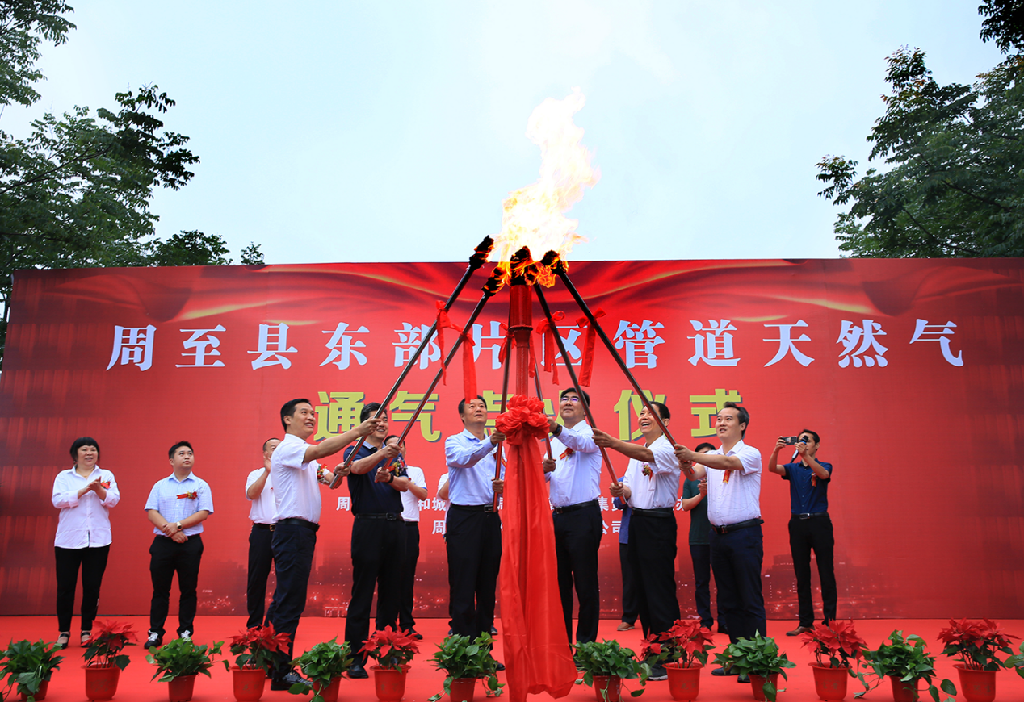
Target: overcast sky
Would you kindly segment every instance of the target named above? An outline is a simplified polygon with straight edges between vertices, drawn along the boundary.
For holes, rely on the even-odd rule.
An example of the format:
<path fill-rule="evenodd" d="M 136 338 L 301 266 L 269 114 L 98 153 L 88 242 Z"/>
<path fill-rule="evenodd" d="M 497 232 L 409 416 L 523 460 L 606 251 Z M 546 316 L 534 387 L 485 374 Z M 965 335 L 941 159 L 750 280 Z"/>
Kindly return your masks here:
<path fill-rule="evenodd" d="M 260 244 L 267 262 L 463 260 L 483 236 L 499 232 L 503 197 L 538 178 L 539 150 L 524 136 L 528 117 L 540 101 L 582 89 L 587 104 L 576 117 L 602 179 L 570 213 L 589 242 L 576 247 L 573 258 L 593 260 L 837 257 L 832 227 L 838 209 L 818 196 L 815 163 L 826 154 L 844 154 L 866 164 L 870 126 L 883 110 L 885 58 L 902 45 L 923 48 L 938 81 L 969 83 L 1001 58 L 994 45 L 980 42 L 977 0 L 754 1 L 748 0 L 590 2 L 582 0 L 328 2 L 72 0 L 77 28 L 63 47 L 44 47 L 42 100 L 30 110 L 7 107 L 0 128 L 23 137 L 28 119 L 44 111 L 65 112 L 75 105 L 112 106 L 114 92 L 155 82 L 178 103 L 166 116 L 167 128 L 191 136 L 190 148 L 202 161 L 184 190 L 159 192 L 154 203 L 160 237 L 195 228 L 226 238 L 235 260 L 250 240 Z"/>

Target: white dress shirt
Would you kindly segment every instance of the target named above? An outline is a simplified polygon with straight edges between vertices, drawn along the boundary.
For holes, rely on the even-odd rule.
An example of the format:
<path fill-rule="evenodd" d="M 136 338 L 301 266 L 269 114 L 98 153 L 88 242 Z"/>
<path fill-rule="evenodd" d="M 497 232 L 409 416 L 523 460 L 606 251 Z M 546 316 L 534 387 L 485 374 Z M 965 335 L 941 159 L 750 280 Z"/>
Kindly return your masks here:
<path fill-rule="evenodd" d="M 402 517 L 405 522 L 418 522 L 420 510 L 419 505 L 419 500 L 411 490 L 407 490 L 400 493 L 402 499 L 403 507 Z M 406 468 L 408 478 L 417 486 L 425 490 L 426 486 L 425 476 L 422 470 L 418 467 L 407 465 Z"/>
<path fill-rule="evenodd" d="M 288 433 L 272 454 L 272 474 L 275 479 L 275 493 L 277 509 L 277 519 L 300 518 L 315 524 L 319 522 L 321 514 L 321 496 L 318 484 L 319 463 L 315 460 L 303 464 L 304 453 L 310 445 L 295 435 Z"/>
<path fill-rule="evenodd" d="M 489 437 L 478 439 L 466 429 L 459 434 L 448 437 L 445 442 L 446 462 L 448 467 L 449 485 L 449 499 L 452 505 L 479 505 L 492 503 L 494 494 L 492 481 L 495 475 L 495 458 L 496 446 L 492 444 Z"/>
<path fill-rule="evenodd" d="M 438 485 L 438 490 L 437 494 L 440 495 L 441 490 L 448 482 L 448 473 L 443 473 L 440 478 Z M 449 508 L 451 503 L 450 499 L 444 499 L 442 500 L 444 512 L 447 514 Z"/>
<path fill-rule="evenodd" d="M 120 495 L 112 472 L 95 467 L 88 477 L 84 478 L 73 468 L 57 473 L 52 490 L 52 505 L 61 510 L 54 546 L 67 549 L 76 549 L 109 546 L 112 540 L 108 511 L 119 503 Z M 106 496 L 102 501 L 95 492 L 90 491 L 79 497 L 77 492 L 98 478 L 104 485 Z"/>
<path fill-rule="evenodd" d="M 563 427 L 558 437 L 551 439 L 552 453 L 556 460 L 556 469 L 545 475 L 549 483 L 551 504 L 557 508 L 588 502 L 597 499 L 600 494 L 601 453 L 593 439 L 593 431 L 587 422 L 581 421 L 572 428 Z"/>
<path fill-rule="evenodd" d="M 155 483 L 146 501 L 145 510 L 157 510 L 167 522 L 173 524 L 189 517 L 199 511 L 213 512 L 212 494 L 209 485 L 203 480 L 191 473 L 183 480 L 179 481 L 172 472 L 170 476 Z M 203 522 L 184 529 L 182 533 L 189 537 L 200 534 L 204 531 Z M 153 533 L 158 536 L 167 536 L 154 526 Z"/>
<path fill-rule="evenodd" d="M 739 457 L 743 466 L 741 470 L 726 471 L 707 468 L 707 486 L 708 518 L 711 524 L 718 526 L 724 526 L 761 517 L 759 501 L 762 471 L 762 460 L 760 452 L 756 449 L 747 445 L 741 440 L 725 455 L 721 448 L 707 453 Z M 730 474 L 729 482 L 724 482 L 725 474 Z"/>
<path fill-rule="evenodd" d="M 249 519 L 253 522 L 259 524 L 273 524 L 277 522 L 276 503 L 272 474 L 268 474 L 262 492 L 254 499 L 248 497 L 248 490 L 264 472 L 265 468 L 261 467 L 251 472 L 248 476 L 246 482 L 246 498 L 250 500 L 251 504 Z"/>
<path fill-rule="evenodd" d="M 628 503 L 632 509 L 674 508 L 679 490 L 681 470 L 671 443 L 662 435 L 647 447 L 655 454 L 653 462 L 647 463 L 631 458 L 622 483 L 630 487 L 631 493 Z M 646 476 L 643 471 L 645 466 L 650 468 L 652 475 Z"/>

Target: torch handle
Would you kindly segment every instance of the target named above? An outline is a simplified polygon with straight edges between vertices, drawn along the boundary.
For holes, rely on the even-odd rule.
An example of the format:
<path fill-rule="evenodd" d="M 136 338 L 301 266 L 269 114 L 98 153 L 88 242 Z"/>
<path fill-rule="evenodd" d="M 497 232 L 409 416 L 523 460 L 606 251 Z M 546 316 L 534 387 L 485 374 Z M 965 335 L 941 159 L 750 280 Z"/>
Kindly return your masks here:
<path fill-rule="evenodd" d="M 534 285 L 534 289 L 541 307 L 554 333 L 553 335 L 560 354 L 581 402 L 588 421 L 593 429 L 597 428 L 592 412 L 584 394 L 562 340 L 557 331 L 556 323 L 552 314 L 540 285 Z M 599 447 L 603 463 L 613 483 L 618 483 L 619 481 L 612 467 L 606 451 L 603 447 Z"/>
<path fill-rule="evenodd" d="M 443 309 L 447 312 L 459 297 L 475 271 L 485 263 L 493 247 L 493 240 L 489 237 L 485 237 L 477 247 L 469 260 L 468 267 L 445 303 Z M 397 379 L 374 415 L 375 420 L 385 413 L 389 404 L 436 331 L 437 319 L 435 319 L 429 330 L 424 336 L 416 350 Z M 358 453 L 365 441 L 365 437 L 360 437 L 353 450 L 343 464 L 343 472 L 350 467 L 356 454 Z M 335 477 L 329 487 L 333 489 L 340 483 L 340 477 Z"/>
<path fill-rule="evenodd" d="M 543 394 L 540 379 L 540 369 L 535 360 L 534 376 L 535 380 L 535 387 L 538 399 L 540 399 L 543 403 Z M 547 449 L 548 458 L 553 460 L 553 455 L 550 437 L 546 435 L 545 437 L 545 441 Z M 556 412 L 557 414 L 557 408 L 555 408 Z"/>
<path fill-rule="evenodd" d="M 510 373 L 511 361 L 511 332 L 510 330 L 507 337 L 506 354 L 504 362 L 503 376 L 501 398 L 501 413 L 505 413 L 507 404 L 507 393 Z M 503 456 L 503 442 L 498 442 L 496 451 L 495 470 L 494 480 L 501 478 L 501 471 Z M 497 511 L 499 498 L 498 494 L 494 493 L 492 497 L 492 509 Z"/>

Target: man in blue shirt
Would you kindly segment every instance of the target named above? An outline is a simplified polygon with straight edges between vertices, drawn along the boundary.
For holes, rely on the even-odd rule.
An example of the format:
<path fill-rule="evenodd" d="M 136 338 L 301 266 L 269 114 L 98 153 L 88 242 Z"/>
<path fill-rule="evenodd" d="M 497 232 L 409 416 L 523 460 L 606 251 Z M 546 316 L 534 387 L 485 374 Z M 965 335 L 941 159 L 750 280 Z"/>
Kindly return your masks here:
<path fill-rule="evenodd" d="M 768 469 L 789 481 L 791 498 L 791 519 L 789 523 L 790 544 L 796 578 L 799 607 L 799 626 L 786 634 L 793 637 L 809 631 L 813 628 L 814 616 L 811 593 L 811 578 L 810 561 L 812 549 L 817 563 L 823 603 L 823 620 L 826 624 L 835 619 L 837 607 L 837 589 L 833 563 L 834 540 L 832 523 L 828 513 L 827 493 L 833 468 L 831 464 L 818 461 L 815 457 L 821 441 L 817 432 L 805 429 L 799 435 L 793 462 L 778 465 L 778 453 L 788 445 L 780 436 L 769 460 Z"/>

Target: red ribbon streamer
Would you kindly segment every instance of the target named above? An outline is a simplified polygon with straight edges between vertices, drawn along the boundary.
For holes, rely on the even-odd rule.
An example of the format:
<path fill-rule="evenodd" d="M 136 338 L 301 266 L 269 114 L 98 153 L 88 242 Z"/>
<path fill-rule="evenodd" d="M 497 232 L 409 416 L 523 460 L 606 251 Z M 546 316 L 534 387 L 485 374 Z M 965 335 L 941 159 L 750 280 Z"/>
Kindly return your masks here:
<path fill-rule="evenodd" d="M 516 346 L 516 342 L 512 332 L 505 323 L 500 323 L 500 329 L 504 329 L 506 333 L 505 339 L 499 352 L 499 362 L 505 363 L 511 352 Z M 528 374 L 531 379 L 536 376 L 535 372 L 536 362 L 534 345 L 529 345 L 530 357 Z"/>
<path fill-rule="evenodd" d="M 196 490 L 191 492 L 187 492 L 184 494 L 178 494 L 176 499 L 197 499 L 197 494 Z"/>
<path fill-rule="evenodd" d="M 583 355 L 581 371 L 579 377 L 579 385 L 585 387 L 590 387 L 593 369 L 594 357 L 594 351 L 596 343 L 596 326 L 588 323 L 588 316 L 582 316 L 577 321 L 577 327 L 581 333 L 585 333 L 583 348 Z M 594 313 L 595 320 L 607 314 L 602 309 L 598 308 Z"/>
<path fill-rule="evenodd" d="M 438 310 L 437 316 L 436 331 L 442 364 L 446 358 L 444 350 L 443 331 L 445 328 L 449 328 L 461 331 L 460 327 L 456 325 L 451 321 L 445 308 L 445 303 L 440 301 L 434 301 Z M 442 373 L 442 384 L 446 386 L 446 379 L 447 369 L 445 366 Z"/>
<path fill-rule="evenodd" d="M 467 403 L 478 396 L 477 385 L 477 380 L 471 340 L 468 331 L 462 335 L 463 355 L 464 379 L 464 389 L 465 399 Z"/>
<path fill-rule="evenodd" d="M 543 370 L 551 373 L 552 383 L 557 386 L 559 383 L 557 369 L 557 345 L 554 336 L 557 332 L 546 317 L 535 325 L 534 329 L 535 333 L 539 334 L 545 342 L 545 361 L 542 367 Z M 552 317 L 556 322 L 564 319 L 564 312 L 558 311 L 552 314 Z"/>

